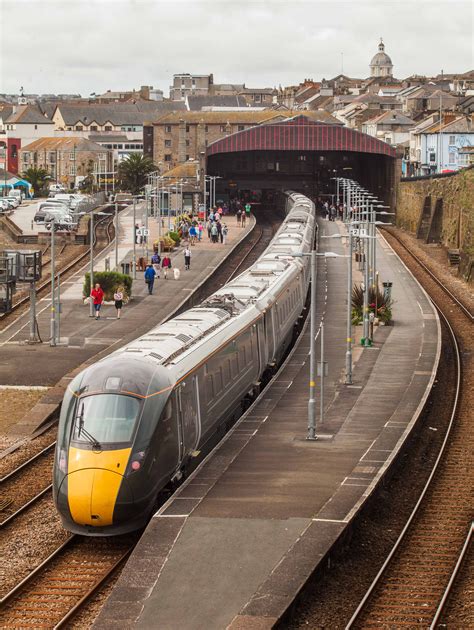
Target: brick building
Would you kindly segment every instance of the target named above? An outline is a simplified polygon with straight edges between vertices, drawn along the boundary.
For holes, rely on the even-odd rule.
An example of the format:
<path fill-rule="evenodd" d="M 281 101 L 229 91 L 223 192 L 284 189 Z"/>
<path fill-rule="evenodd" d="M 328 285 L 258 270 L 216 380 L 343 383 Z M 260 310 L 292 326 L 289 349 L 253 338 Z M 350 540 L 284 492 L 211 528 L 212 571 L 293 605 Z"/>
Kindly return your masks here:
<path fill-rule="evenodd" d="M 191 159 L 200 160 L 208 145 L 223 137 L 256 125 L 274 122 L 300 114 L 301 112 L 269 110 L 262 111 L 184 112 L 176 112 L 165 115 L 155 122 L 144 125 L 144 153 L 153 159 L 154 163 L 164 172 Z M 312 111 L 304 113 L 312 120 L 335 124 L 341 124 L 326 111 Z"/>
<path fill-rule="evenodd" d="M 22 173 L 31 167 L 42 168 L 48 171 L 53 182 L 64 184 L 68 189 L 76 186 L 76 178 L 83 178 L 93 173 L 96 180 L 104 181 L 107 173 L 113 172 L 113 160 L 112 151 L 108 150 L 96 143 L 84 138 L 72 137 L 45 137 L 37 140 L 20 149 L 20 166 Z"/>

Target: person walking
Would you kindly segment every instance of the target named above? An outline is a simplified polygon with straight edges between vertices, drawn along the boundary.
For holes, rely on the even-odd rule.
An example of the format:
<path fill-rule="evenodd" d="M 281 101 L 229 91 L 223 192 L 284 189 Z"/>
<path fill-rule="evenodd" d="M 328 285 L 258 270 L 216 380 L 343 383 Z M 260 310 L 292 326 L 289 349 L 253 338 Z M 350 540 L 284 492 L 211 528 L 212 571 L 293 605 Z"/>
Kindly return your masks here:
<path fill-rule="evenodd" d="M 242 211 L 241 216 L 241 227 L 245 227 L 246 223 L 246 216 L 245 211 Z"/>
<path fill-rule="evenodd" d="M 228 232 L 228 228 L 227 224 L 224 224 L 222 228 L 222 240 L 223 244 L 226 244 Z"/>
<path fill-rule="evenodd" d="M 96 283 L 94 288 L 91 292 L 91 297 L 93 300 L 94 309 L 95 313 L 95 318 L 97 321 L 100 317 L 100 311 L 102 304 L 104 300 L 104 292 L 101 287 L 99 283 Z"/>
<path fill-rule="evenodd" d="M 114 302 L 117 314 L 117 319 L 120 319 L 121 315 L 121 311 L 123 307 L 124 291 L 123 287 L 119 286 L 114 294 Z"/>
<path fill-rule="evenodd" d="M 168 271 L 172 266 L 170 257 L 166 254 L 162 260 L 162 266 L 164 274 L 164 279 L 167 279 L 167 275 Z"/>
<path fill-rule="evenodd" d="M 155 271 L 155 276 L 160 279 L 160 271 L 161 257 L 158 252 L 159 251 L 155 251 L 151 259 L 151 262 Z"/>
<path fill-rule="evenodd" d="M 147 265 L 144 275 L 146 285 L 147 283 L 149 295 L 152 295 L 155 277 L 156 273 L 154 268 L 151 264 Z"/>
<path fill-rule="evenodd" d="M 241 220 L 242 212 L 239 206 L 237 209 L 236 215 L 237 223 L 238 226 L 242 225 L 241 224 Z"/>
<path fill-rule="evenodd" d="M 191 249 L 190 251 L 189 247 L 186 247 L 184 251 L 184 255 L 185 267 L 186 270 L 190 270 L 191 254 Z"/>
<path fill-rule="evenodd" d="M 223 242 L 222 223 L 220 220 L 217 224 L 218 235 L 218 239 L 222 244 Z"/>
<path fill-rule="evenodd" d="M 211 227 L 211 237 L 212 243 L 217 243 L 218 241 L 218 229 L 217 224 L 218 223 L 214 222 Z"/>
<path fill-rule="evenodd" d="M 195 244 L 196 239 L 197 235 L 197 231 L 195 226 L 193 225 L 190 226 L 189 230 L 190 244 L 191 246 Z"/>
<path fill-rule="evenodd" d="M 202 239 L 203 225 L 201 221 L 199 221 L 197 229 L 198 235 L 198 240 L 200 243 Z"/>
<path fill-rule="evenodd" d="M 247 219 L 250 219 L 251 209 L 251 204 L 249 203 L 248 202 L 245 206 L 245 215 Z"/>
<path fill-rule="evenodd" d="M 212 223 L 210 219 L 208 219 L 207 224 L 208 239 L 211 240 L 211 235 Z"/>

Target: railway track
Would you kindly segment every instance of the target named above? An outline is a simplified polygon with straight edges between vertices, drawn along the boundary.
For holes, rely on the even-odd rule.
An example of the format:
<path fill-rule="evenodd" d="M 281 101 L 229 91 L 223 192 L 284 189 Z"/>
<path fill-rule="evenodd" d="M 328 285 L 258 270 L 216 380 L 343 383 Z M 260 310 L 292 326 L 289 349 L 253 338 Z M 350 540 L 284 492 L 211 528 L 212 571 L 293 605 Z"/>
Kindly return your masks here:
<path fill-rule="evenodd" d="M 104 248 L 114 239 L 112 235 L 113 229 L 113 213 L 110 216 L 104 217 L 95 222 L 94 231 L 94 240 L 93 247 L 96 248 L 99 242 L 105 240 Z M 9 323 L 16 312 L 29 303 L 29 295 L 24 295 L 15 301 L 10 312 L 0 316 L 0 324 Z M 90 248 L 65 265 L 60 271 L 63 277 L 75 270 L 75 268 L 90 256 Z M 47 292 L 51 284 L 50 278 L 38 283 L 36 292 L 37 298 Z M 43 262 L 46 267 L 51 263 L 51 258 Z"/>
<path fill-rule="evenodd" d="M 4 628 L 62 628 L 96 593 L 108 578 L 114 574 L 131 553 L 138 539 L 137 535 L 123 537 L 87 539 L 74 535 L 68 539 L 26 577 L 1 599 L 0 626 Z"/>
<path fill-rule="evenodd" d="M 422 493 L 398 539 L 346 627 L 351 628 L 397 628 L 406 627 L 435 628 L 441 613 L 437 611 L 447 598 L 457 570 L 460 553 L 472 524 L 472 498 L 474 486 L 472 478 L 473 438 L 470 423 L 470 411 L 472 407 L 472 387 L 469 382 L 472 365 L 472 313 L 414 253 L 407 249 L 392 231 L 386 230 L 383 235 L 428 292 L 448 330 L 452 345 L 452 361 L 456 376 L 456 384 L 449 424 L 442 446 Z"/>
<path fill-rule="evenodd" d="M 0 604 L 4 611 L 0 616 L 0 627 L 61 627 L 92 597 L 125 560 L 132 550 L 137 538 L 121 546 L 114 544 L 115 539 L 84 539 L 74 536 L 58 548 L 0 600 Z M 34 506 L 37 501 L 51 491 L 51 485 L 43 483 L 45 479 L 51 479 L 51 469 L 53 461 L 55 443 L 50 443 L 4 476 L 0 481 L 2 497 L 16 497 L 3 513 L 3 521 L 0 526 L 15 527 L 15 518 Z M 222 268 L 215 272 L 216 282 L 209 290 L 209 294 L 252 263 L 268 245 L 279 222 L 273 215 L 269 224 L 267 215 L 257 224 L 251 238 L 233 252 Z M 32 487 L 32 480 L 38 485 L 42 479 L 42 487 Z"/>
<path fill-rule="evenodd" d="M 54 441 L 22 463 L 10 472 L 0 479 L 0 529 L 2 529 L 43 496 L 51 490 L 51 471 L 54 455 L 54 449 L 56 442 Z"/>

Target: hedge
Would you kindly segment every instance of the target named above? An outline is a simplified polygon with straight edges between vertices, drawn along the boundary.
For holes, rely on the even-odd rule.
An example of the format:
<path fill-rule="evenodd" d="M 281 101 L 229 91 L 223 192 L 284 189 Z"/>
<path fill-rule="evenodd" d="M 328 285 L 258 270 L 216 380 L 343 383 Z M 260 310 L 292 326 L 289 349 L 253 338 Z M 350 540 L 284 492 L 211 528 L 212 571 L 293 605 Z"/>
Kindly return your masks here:
<path fill-rule="evenodd" d="M 125 297 L 130 297 L 131 293 L 132 285 L 133 280 L 131 276 L 117 272 L 111 271 L 104 271 L 100 272 L 93 272 L 94 284 L 99 283 L 105 294 L 104 299 L 108 301 L 113 300 L 113 296 L 118 287 L 122 286 L 124 289 Z M 90 274 L 86 272 L 83 288 L 83 293 L 84 297 L 88 297 L 90 294 Z"/>

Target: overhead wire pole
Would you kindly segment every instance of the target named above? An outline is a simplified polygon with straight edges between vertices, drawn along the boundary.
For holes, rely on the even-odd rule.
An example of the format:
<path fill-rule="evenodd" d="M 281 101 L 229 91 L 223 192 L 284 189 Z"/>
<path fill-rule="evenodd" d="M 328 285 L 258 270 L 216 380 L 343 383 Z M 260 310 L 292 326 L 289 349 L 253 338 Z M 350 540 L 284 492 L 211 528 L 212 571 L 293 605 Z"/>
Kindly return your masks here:
<path fill-rule="evenodd" d="M 54 216 L 51 221 L 51 306 L 50 329 L 50 346 L 52 347 L 56 346 L 56 327 L 55 304 L 55 221 Z"/>
<path fill-rule="evenodd" d="M 137 238 L 136 229 L 136 196 L 133 196 L 133 279 L 136 280 L 136 242 Z"/>

